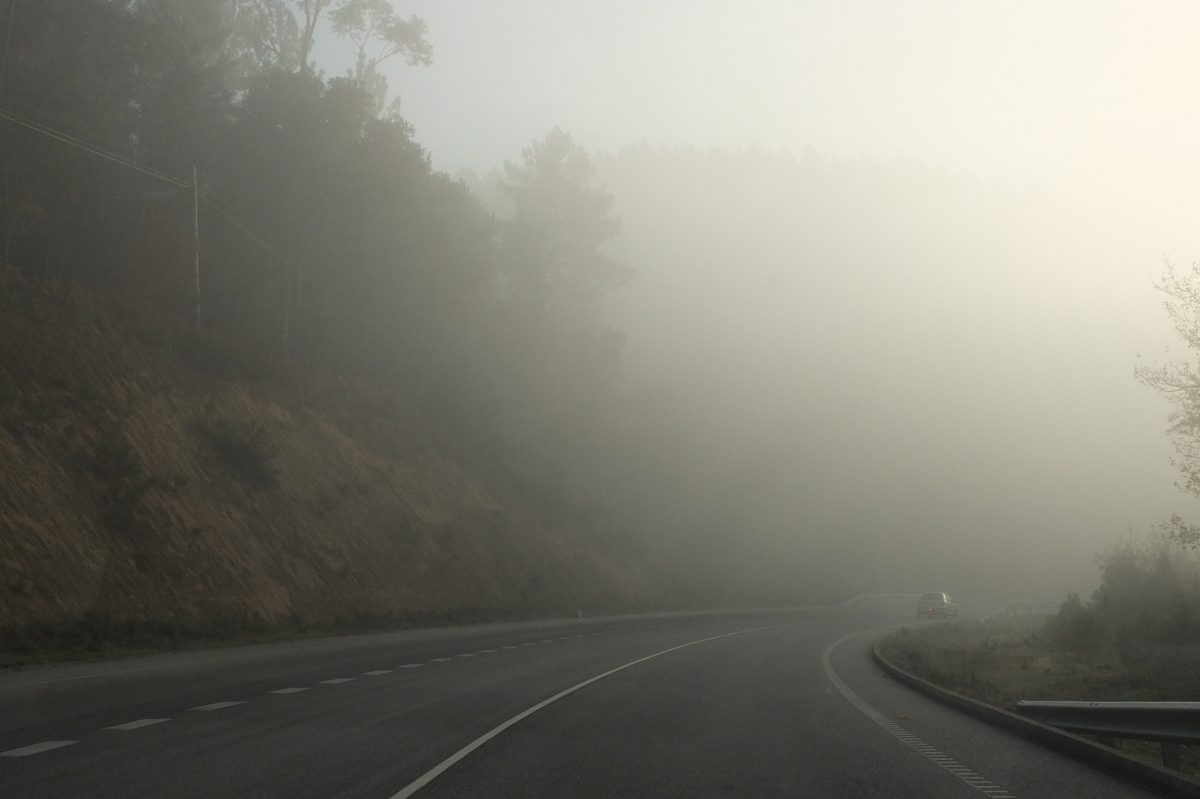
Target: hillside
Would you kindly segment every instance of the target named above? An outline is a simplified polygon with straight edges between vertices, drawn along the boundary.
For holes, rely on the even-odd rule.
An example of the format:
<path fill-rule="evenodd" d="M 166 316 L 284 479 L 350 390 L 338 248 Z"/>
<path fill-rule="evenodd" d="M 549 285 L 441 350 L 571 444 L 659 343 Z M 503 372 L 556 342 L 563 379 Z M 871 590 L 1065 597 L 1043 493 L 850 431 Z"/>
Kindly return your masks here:
<path fill-rule="evenodd" d="M 167 625 L 172 631 L 320 625 L 353 618 L 405 622 L 566 614 L 647 606 L 661 601 L 631 556 L 605 549 L 576 531 L 550 528 L 528 504 L 465 468 L 430 422 L 370 385 L 273 360 L 204 334 L 148 323 L 116 302 L 68 285 L 31 283 L 11 271 L 0 273 L 0 628 L 9 632 L 74 624 Z"/>

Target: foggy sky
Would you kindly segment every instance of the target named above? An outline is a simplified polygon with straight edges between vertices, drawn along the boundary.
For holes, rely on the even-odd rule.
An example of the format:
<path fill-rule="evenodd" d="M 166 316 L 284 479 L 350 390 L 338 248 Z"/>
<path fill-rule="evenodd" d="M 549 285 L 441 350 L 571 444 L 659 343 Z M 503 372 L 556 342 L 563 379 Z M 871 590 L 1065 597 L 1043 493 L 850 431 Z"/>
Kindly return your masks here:
<path fill-rule="evenodd" d="M 426 70 L 389 66 L 390 83 L 438 169 L 487 172 L 557 125 L 601 156 L 601 173 L 626 224 L 612 250 L 638 270 L 638 278 L 610 302 L 613 321 L 630 334 L 624 362 L 631 379 L 654 379 L 681 394 L 733 458 L 775 447 L 788 453 L 764 489 L 762 525 L 780 541 L 855 533 L 864 552 L 876 538 L 951 551 L 941 560 L 1010 561 L 1053 594 L 1090 579 L 1093 551 L 1179 511 L 1200 523 L 1197 503 L 1176 491 L 1165 430 L 1168 405 L 1131 378 L 1139 356 L 1159 362 L 1174 343 L 1152 283 L 1164 254 L 1184 266 L 1200 252 L 1200 5 L 1193 3 L 598 2 L 427 0 L 394 4 L 427 20 L 436 64 Z M 613 155 L 638 142 L 653 148 L 763 148 L 764 164 L 723 167 L 696 155 L 709 184 L 688 189 L 684 175 L 652 175 Z M 830 193 L 858 186 L 863 195 L 830 202 Z M 829 180 L 804 178 L 804 158 Z"/>
<path fill-rule="evenodd" d="M 1169 224 L 1194 224 L 1200 204 L 1192 188 L 1200 174 L 1200 92 L 1196 91 L 1200 65 L 1200 6 L 1190 2 L 912 2 L 713 2 L 670 0 L 655 3 L 536 0 L 396 0 L 397 10 L 425 17 L 436 53 L 434 66 L 415 70 L 392 62 L 388 76 L 437 167 L 452 172 L 465 165 L 484 172 L 557 124 L 590 148 L 612 151 L 644 140 L 653 145 L 760 146 L 799 153 L 809 144 L 826 156 L 904 155 L 970 172 L 986 182 L 1038 183 L 1077 195 L 1098 195 L 1133 206 L 1151 204 L 1154 218 Z"/>

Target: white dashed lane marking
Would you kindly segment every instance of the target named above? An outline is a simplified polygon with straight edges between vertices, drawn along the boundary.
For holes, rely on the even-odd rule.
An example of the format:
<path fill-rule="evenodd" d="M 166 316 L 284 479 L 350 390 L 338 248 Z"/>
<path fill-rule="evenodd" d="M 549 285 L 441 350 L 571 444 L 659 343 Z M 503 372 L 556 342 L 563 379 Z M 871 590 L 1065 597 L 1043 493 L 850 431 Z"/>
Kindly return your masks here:
<path fill-rule="evenodd" d="M 149 718 L 145 719 L 141 719 L 125 723 L 104 728 L 108 730 L 113 730 L 128 731 L 168 721 L 170 720 L 166 718 Z"/>
<path fill-rule="evenodd" d="M 0 757 L 8 757 L 12 758 L 29 756 L 56 749 L 78 743 L 78 741 L 70 740 L 58 741 L 52 740 L 42 742 L 24 747 L 8 750 L 0 753 Z"/>
<path fill-rule="evenodd" d="M 237 705 L 244 704 L 242 701 L 222 701 L 192 708 L 189 710 L 202 712 L 213 711 L 223 709 Z"/>
<path fill-rule="evenodd" d="M 833 670 L 830 658 L 832 651 L 841 643 L 858 634 L 853 633 L 830 645 L 822 655 L 822 664 L 827 675 L 838 691 L 860 711 L 898 739 L 942 768 L 957 777 L 970 786 L 995 799 L 1015 799 L 1011 793 L 977 774 L 923 741 L 903 727 L 881 714 L 844 683 Z"/>
<path fill-rule="evenodd" d="M 483 653 L 494 653 L 501 650 L 511 650 L 523 647 L 568 640 L 593 635 L 627 631 L 623 629 L 613 630 L 594 631 L 551 639 L 545 639 L 535 642 L 524 642 L 518 645 L 505 645 L 496 649 L 485 649 L 475 653 L 461 653 L 453 656 L 457 658 L 471 657 Z M 0 757 L 23 757 L 72 745 L 79 742 L 74 740 L 47 741 L 1 752 Z M 169 717 L 168 718 L 140 719 L 104 728 L 108 730 L 129 731 L 169 721 Z M 223 701 L 190 708 L 191 711 L 209 712 L 224 709 L 246 703 L 243 701 Z M 270 691 L 269 694 L 286 695 L 312 690 L 308 687 L 289 687 Z M 321 681 L 321 684 L 334 685 L 352 681 L 356 678 L 335 678 Z M 363 675 L 376 676 L 392 673 L 392 669 L 366 671 Z M 425 663 L 407 663 L 397 667 L 404 669 L 421 668 Z M 431 663 L 449 662 L 452 658 L 438 657 L 430 660 Z"/>

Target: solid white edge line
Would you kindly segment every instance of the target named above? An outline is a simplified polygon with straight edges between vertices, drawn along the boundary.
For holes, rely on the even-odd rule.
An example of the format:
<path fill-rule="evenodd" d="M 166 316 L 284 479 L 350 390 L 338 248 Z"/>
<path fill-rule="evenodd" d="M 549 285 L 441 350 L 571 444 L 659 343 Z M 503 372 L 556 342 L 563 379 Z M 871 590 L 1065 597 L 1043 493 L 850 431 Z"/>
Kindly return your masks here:
<path fill-rule="evenodd" d="M 1013 797 L 1006 789 L 980 776 L 970 768 L 945 755 L 881 713 L 863 699 L 838 677 L 832 666 L 831 653 L 838 646 L 853 637 L 879 632 L 892 628 L 877 628 L 879 629 L 852 633 L 832 643 L 822 654 L 822 665 L 827 676 L 841 694 L 866 716 L 877 723 L 894 737 L 969 786 L 990 796 L 1001 797 Z M 921 745 L 926 747 L 931 751 L 922 751 Z M 942 760 L 937 755 L 947 758 Z"/>
<path fill-rule="evenodd" d="M 407 799 L 472 752 L 510 727 L 556 701 L 584 687 L 630 667 L 671 652 L 698 644 L 745 633 L 775 628 L 782 625 L 746 629 L 701 639 L 676 646 L 638 659 L 612 669 L 575 685 L 529 708 L 494 728 L 458 751 L 394 795 L 389 799 Z"/>

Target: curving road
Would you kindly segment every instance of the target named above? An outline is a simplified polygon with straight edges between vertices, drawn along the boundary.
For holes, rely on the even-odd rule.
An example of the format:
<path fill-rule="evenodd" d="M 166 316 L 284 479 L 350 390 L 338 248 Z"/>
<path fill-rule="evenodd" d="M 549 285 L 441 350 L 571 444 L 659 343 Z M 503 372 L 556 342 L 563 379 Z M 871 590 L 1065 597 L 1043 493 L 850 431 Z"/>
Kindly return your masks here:
<path fill-rule="evenodd" d="M 936 797 L 1126 797 L 1150 794 L 941 706 L 888 679 L 868 660 L 869 645 L 886 629 L 909 620 L 885 612 L 812 609 L 777 612 L 661 615 L 449 628 L 183 654 L 0 674 L 0 797 L 421 797 Z"/>

